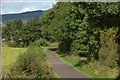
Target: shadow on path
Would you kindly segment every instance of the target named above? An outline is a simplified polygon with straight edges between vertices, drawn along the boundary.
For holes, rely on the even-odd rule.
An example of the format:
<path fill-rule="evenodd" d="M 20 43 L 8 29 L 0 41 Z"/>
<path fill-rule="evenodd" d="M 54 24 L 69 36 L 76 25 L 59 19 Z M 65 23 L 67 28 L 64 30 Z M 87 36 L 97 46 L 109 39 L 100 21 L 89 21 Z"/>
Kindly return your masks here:
<path fill-rule="evenodd" d="M 53 51 L 57 51 L 57 48 L 50 48 L 47 50 Z"/>

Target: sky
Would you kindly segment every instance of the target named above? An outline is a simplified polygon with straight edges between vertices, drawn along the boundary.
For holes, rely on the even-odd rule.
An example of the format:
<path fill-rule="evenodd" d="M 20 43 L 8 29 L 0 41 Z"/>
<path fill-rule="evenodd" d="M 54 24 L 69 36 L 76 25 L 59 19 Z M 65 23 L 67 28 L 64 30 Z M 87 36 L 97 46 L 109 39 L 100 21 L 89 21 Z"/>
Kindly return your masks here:
<path fill-rule="evenodd" d="M 56 0 L 58 1 L 55 0 L 4 0 L 0 1 L 0 7 L 1 11 L 0 9 L 1 14 L 7 14 L 20 13 L 29 11 L 42 10 L 47 10 L 51 8 L 53 7 L 51 6 L 57 2 L 57 1 L 63 2 L 67 1 L 65 2 L 69 2 L 69 0 Z M 74 1 L 79 1 L 77 2 L 82 1 L 107 1 L 105 0 L 71 0 Z M 114 0 L 110 0 L 108 1 L 112 1 Z M 120 0 L 115 0 L 118 1 Z"/>
<path fill-rule="evenodd" d="M 7 14 L 20 13 L 29 11 L 42 10 L 47 10 L 53 7 L 51 6 L 56 3 L 56 0 L 2 0 L 0 7 L 1 10 L 1 14 Z"/>

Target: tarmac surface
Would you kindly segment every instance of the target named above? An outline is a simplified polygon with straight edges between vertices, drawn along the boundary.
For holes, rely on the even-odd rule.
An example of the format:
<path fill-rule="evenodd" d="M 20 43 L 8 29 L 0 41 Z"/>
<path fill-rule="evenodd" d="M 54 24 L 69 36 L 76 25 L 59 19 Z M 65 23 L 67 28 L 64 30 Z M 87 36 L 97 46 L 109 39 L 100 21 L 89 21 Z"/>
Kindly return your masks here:
<path fill-rule="evenodd" d="M 58 58 L 55 54 L 56 51 L 53 49 L 46 49 L 46 51 L 45 52 L 48 59 L 49 64 L 52 66 L 56 73 L 59 77 L 59 78 L 65 80 L 63 79 L 73 80 L 77 80 L 75 79 L 80 80 L 93 80 L 87 76 L 83 74 L 71 67 L 66 64 L 60 60 Z"/>

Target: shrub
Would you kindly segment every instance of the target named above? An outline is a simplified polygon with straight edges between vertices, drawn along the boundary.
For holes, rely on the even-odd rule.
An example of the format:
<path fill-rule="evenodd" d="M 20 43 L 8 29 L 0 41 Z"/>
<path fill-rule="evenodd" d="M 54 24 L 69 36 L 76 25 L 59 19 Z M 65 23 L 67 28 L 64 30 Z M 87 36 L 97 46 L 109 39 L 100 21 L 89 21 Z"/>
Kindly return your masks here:
<path fill-rule="evenodd" d="M 88 66 L 87 64 L 87 68 L 89 68 L 93 73 L 98 75 L 104 78 L 104 77 L 111 78 L 116 78 L 118 75 L 118 69 L 116 68 L 111 69 L 111 68 L 106 66 L 100 65 L 102 64 L 98 61 L 94 61 L 96 62 L 90 62 Z"/>
<path fill-rule="evenodd" d="M 71 49 L 73 53 L 75 53 L 80 56 L 87 57 L 87 62 L 94 61 L 94 60 L 98 60 L 99 46 L 99 37 L 98 39 L 99 34 L 98 29 L 92 30 L 82 29 L 76 33 L 76 37 L 73 42 L 72 45 Z"/>
<path fill-rule="evenodd" d="M 120 45 L 119 43 L 118 50 L 119 57 L 118 64 L 119 66 L 118 67 L 119 73 L 117 79 L 118 80 L 120 80 Z"/>
<path fill-rule="evenodd" d="M 99 53 L 99 61 L 101 62 L 101 66 L 102 65 L 113 68 L 118 66 L 117 62 L 118 60 L 118 51 L 117 53 L 118 49 L 118 44 L 116 42 L 116 38 L 117 28 L 109 28 L 109 29 L 102 31 L 101 32 L 100 37 L 101 47 Z"/>
<path fill-rule="evenodd" d="M 27 51 L 25 53 L 21 54 L 20 55 L 17 60 L 15 64 L 12 66 L 10 71 L 11 77 L 17 77 L 15 76 L 20 77 L 29 77 L 27 76 L 34 78 L 51 78 L 53 73 L 53 72 L 52 68 L 48 65 L 46 61 L 46 57 L 44 53 L 39 53 L 41 52 L 40 50 L 41 48 L 37 46 L 29 46 Z"/>
<path fill-rule="evenodd" d="M 119 47 L 117 42 L 116 41 L 116 37 L 118 29 L 116 28 L 108 28 L 110 29 L 105 29 L 100 31 L 100 44 L 101 46 L 99 52 L 99 57 L 98 61 L 88 63 L 90 64 L 85 67 L 88 68 L 94 72 L 95 74 L 99 75 L 101 74 L 107 77 L 111 78 L 115 78 L 117 77 L 119 72 L 118 69 L 119 71 L 118 67 L 118 63 L 116 62 L 120 62 L 117 60 L 119 60 L 118 55 L 119 57 Z"/>
<path fill-rule="evenodd" d="M 48 44 L 46 40 L 42 38 L 39 38 L 41 39 L 34 41 L 36 42 L 34 42 L 29 45 L 35 46 L 39 46 L 37 47 L 44 46 L 48 46 Z"/>
<path fill-rule="evenodd" d="M 65 40 L 60 42 L 59 41 L 58 49 L 59 53 L 69 53 L 70 51 L 71 45 L 71 41 L 69 40 Z M 69 43 L 69 44 L 68 45 L 68 43 Z"/>
<path fill-rule="evenodd" d="M 7 43 L 2 41 L 2 47 L 7 47 L 8 46 Z"/>

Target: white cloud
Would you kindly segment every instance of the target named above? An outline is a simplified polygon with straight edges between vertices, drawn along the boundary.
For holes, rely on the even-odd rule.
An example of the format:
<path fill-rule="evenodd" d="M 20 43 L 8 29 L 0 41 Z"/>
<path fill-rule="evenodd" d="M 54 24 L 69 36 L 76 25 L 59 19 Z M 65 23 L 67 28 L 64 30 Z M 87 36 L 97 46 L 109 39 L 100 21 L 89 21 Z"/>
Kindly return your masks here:
<path fill-rule="evenodd" d="M 7 13 L 12 14 L 13 14 L 17 12 L 11 11 Z M 6 12 L 2 12 L 1 10 L 1 14 L 6 14 Z"/>
<path fill-rule="evenodd" d="M 55 4 L 57 2 L 3 2 L 1 7 L 2 11 L 1 9 L 1 14 L 5 14 L 18 13 L 26 12 L 30 11 L 41 10 L 47 10 L 51 8 L 52 8 L 52 4 Z"/>
<path fill-rule="evenodd" d="M 19 12 L 25 12 L 31 10 L 28 8 L 24 8 Z"/>
<path fill-rule="evenodd" d="M 24 12 L 31 11 L 40 10 L 37 8 L 31 8 L 25 7 L 27 8 L 23 8 L 20 12 Z"/>

